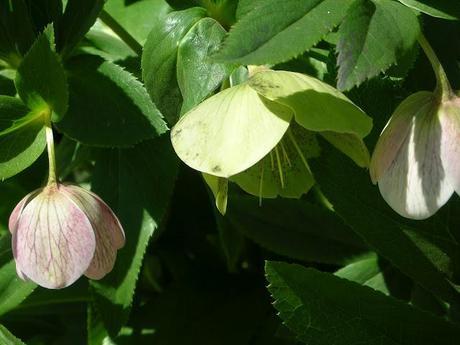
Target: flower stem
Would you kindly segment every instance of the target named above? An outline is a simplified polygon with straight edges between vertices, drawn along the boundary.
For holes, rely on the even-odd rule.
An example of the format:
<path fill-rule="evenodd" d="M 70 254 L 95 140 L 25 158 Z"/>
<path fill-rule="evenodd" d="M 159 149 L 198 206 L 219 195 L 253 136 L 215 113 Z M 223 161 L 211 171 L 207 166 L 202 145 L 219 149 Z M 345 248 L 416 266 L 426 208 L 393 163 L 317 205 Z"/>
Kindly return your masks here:
<path fill-rule="evenodd" d="M 48 157 L 49 165 L 49 172 L 47 185 L 57 185 L 56 170 L 55 150 L 54 146 L 54 142 L 53 131 L 51 121 L 51 111 L 52 110 L 48 109 L 45 115 L 45 128 L 47 148 Z"/>
<path fill-rule="evenodd" d="M 443 98 L 449 98 L 453 92 L 444 69 L 441 64 L 436 54 L 424 35 L 420 33 L 418 40 L 419 43 L 429 60 L 435 73 L 437 82 L 436 90 L 435 92 Z"/>
<path fill-rule="evenodd" d="M 139 56 L 141 56 L 143 48 L 141 44 L 127 31 L 105 10 L 102 10 L 99 15 L 100 20 L 110 28 L 123 42 L 127 45 Z"/>

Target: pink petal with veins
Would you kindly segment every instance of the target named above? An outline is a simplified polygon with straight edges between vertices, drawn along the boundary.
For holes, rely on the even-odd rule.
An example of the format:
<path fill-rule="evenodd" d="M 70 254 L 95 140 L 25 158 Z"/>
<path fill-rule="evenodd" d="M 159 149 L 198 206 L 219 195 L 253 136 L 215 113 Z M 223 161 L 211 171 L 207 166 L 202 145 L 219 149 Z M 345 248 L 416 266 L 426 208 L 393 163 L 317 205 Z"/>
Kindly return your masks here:
<path fill-rule="evenodd" d="M 8 225 L 10 233 L 13 234 L 19 218 L 26 204 L 43 189 L 38 189 L 28 194 L 16 205 L 9 218 L 9 223 Z"/>
<path fill-rule="evenodd" d="M 16 230 L 13 234 L 13 250 L 18 269 L 31 280 L 44 287 L 53 289 L 66 287 L 75 282 L 87 269 L 93 257 L 96 244 L 94 232 L 90 222 L 82 210 L 69 198 L 59 191 L 58 187 L 46 187 L 43 191 L 30 201 L 23 209 L 16 226 Z"/>
<path fill-rule="evenodd" d="M 84 275 L 92 279 L 101 279 L 113 269 L 116 260 L 117 250 L 124 246 L 125 241 L 125 237 L 123 229 L 118 219 L 106 203 L 95 194 L 77 186 L 67 185 L 62 188 L 79 206 L 83 210 L 90 221 L 95 232 L 96 240 L 96 250 L 92 261 Z"/>
<path fill-rule="evenodd" d="M 443 134 L 441 146 L 441 157 L 443 165 L 447 175 L 447 177 L 458 195 L 460 195 L 460 98 L 457 97 L 444 103 L 440 111 L 439 116 Z"/>

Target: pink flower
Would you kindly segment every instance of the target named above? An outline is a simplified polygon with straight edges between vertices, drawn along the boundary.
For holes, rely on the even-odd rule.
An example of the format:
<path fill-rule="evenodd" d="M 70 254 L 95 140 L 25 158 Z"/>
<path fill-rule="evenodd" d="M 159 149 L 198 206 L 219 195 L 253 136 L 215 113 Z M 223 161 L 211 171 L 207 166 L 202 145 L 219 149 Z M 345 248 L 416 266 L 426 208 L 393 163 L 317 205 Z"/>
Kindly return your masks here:
<path fill-rule="evenodd" d="M 391 117 L 380 137 L 372 157 L 370 168 L 370 172 L 373 182 L 378 184 L 382 196 L 391 207 L 402 216 L 413 219 L 425 219 L 431 216 L 448 201 L 454 192 L 460 195 L 460 98 L 453 94 L 442 98 L 431 92 L 419 92 L 412 95 L 402 102 Z"/>
<path fill-rule="evenodd" d="M 77 186 L 60 184 L 51 184 L 29 194 L 20 201 L 11 214 L 9 221 L 9 228 L 12 235 L 12 246 L 18 275 L 23 279 L 29 279 L 46 288 L 56 289 L 66 287 L 72 284 L 83 274 L 92 279 L 100 279 L 112 270 L 115 262 L 117 250 L 124 246 L 125 240 L 124 232 L 118 219 L 109 207 L 95 194 Z"/>

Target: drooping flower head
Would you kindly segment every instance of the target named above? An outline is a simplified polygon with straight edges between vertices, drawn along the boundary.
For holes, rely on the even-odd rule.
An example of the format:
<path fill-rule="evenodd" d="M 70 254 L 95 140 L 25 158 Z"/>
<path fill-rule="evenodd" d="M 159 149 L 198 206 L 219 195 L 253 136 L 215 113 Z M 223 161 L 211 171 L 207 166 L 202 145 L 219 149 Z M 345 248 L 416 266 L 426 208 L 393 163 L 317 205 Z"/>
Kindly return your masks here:
<path fill-rule="evenodd" d="M 433 92 L 424 91 L 413 94 L 403 101 L 394 112 L 379 138 L 371 160 L 370 171 L 372 181 L 378 184 L 381 194 L 386 201 L 396 212 L 405 217 L 413 219 L 425 219 L 431 216 L 448 201 L 454 192 L 460 193 L 460 99 L 451 89 L 441 65 L 426 41 L 422 36 L 420 42 L 430 59 L 437 75 L 438 83 L 437 89 Z"/>
<path fill-rule="evenodd" d="M 123 246 L 125 241 L 124 233 L 121 225 L 114 213 L 97 195 L 78 186 L 59 184 L 51 184 L 29 194 L 20 201 L 11 214 L 9 222 L 9 227 L 13 240 L 13 251 L 18 275 L 23 279 L 29 279 L 44 287 L 53 289 L 66 287 L 72 284 L 83 274 L 92 279 L 100 279 L 112 270 L 115 262 L 117 250 Z"/>
<path fill-rule="evenodd" d="M 319 155 L 319 147 L 316 141 L 315 132 L 351 158 L 360 166 L 368 166 L 369 154 L 362 140 L 369 132 L 372 126 L 372 120 L 343 94 L 329 85 L 315 78 L 295 72 L 269 70 L 265 68 L 255 68 L 247 81 L 224 90 L 212 96 L 185 114 L 171 130 L 171 140 L 178 157 L 192 168 L 203 173 L 206 181 L 215 195 L 217 208 L 224 214 L 227 203 L 227 180 L 233 181 L 248 193 L 264 198 L 273 198 L 279 196 L 297 199 L 314 185 L 314 179 L 308 164 L 308 159 Z"/>

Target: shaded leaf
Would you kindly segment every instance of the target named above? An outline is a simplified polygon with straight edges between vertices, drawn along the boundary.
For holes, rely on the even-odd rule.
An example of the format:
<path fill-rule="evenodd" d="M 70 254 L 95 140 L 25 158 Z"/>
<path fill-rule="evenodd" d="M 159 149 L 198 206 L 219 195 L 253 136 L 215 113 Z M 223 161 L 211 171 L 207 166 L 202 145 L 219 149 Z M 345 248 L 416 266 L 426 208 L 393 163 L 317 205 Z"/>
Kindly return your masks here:
<path fill-rule="evenodd" d="M 92 189 L 106 201 L 118 216 L 126 234 L 126 246 L 118 252 L 118 258 L 114 269 L 107 277 L 100 281 L 92 281 L 91 285 L 95 295 L 95 302 L 98 310 L 110 335 L 115 336 L 128 318 L 133 297 L 144 254 L 150 238 L 159 225 L 166 211 L 175 181 L 178 165 L 177 159 L 174 154 L 167 135 L 160 138 L 144 142 L 131 149 L 102 151 L 97 161 L 92 184 Z"/>
<path fill-rule="evenodd" d="M 67 57 L 95 22 L 104 5 L 104 0 L 68 0 L 64 12 L 64 13 L 56 25 L 56 42 L 57 50 L 65 57 Z"/>
<path fill-rule="evenodd" d="M 65 117 L 58 125 L 61 130 L 70 137 L 83 143 L 92 145 L 109 147 L 124 146 L 130 146 L 143 140 L 153 138 L 165 132 L 167 128 L 162 116 L 151 100 L 142 84 L 133 76 L 119 66 L 96 57 L 86 55 L 73 59 L 68 69 L 70 98 L 68 111 Z"/>
<path fill-rule="evenodd" d="M 428 290 L 438 295 L 445 300 L 452 301 L 459 297 L 448 280 L 449 274 L 443 269 L 449 266 L 449 254 L 458 250 L 455 244 L 451 242 L 449 235 L 445 233 L 445 228 L 435 226 L 429 221 L 424 223 L 407 220 L 397 215 L 384 201 L 376 187 L 372 185 L 367 171 L 356 167 L 328 146 L 322 145 L 323 152 L 320 158 L 311 162 L 312 169 L 322 190 L 337 212 L 353 230 L 365 240 L 376 252 L 389 261 L 402 272 Z"/>
<path fill-rule="evenodd" d="M 296 200 L 284 199 L 264 200 L 260 206 L 258 198 L 246 195 L 239 195 L 233 192 L 229 197 L 229 203 L 227 217 L 233 227 L 260 245 L 276 253 L 300 260 L 333 264 L 343 264 L 352 258 L 366 252 L 366 247 L 358 237 L 332 212 L 322 207 L 305 200 Z"/>
<path fill-rule="evenodd" d="M 50 26 L 39 36 L 21 63 L 18 69 L 15 82 L 18 93 L 21 98 L 28 107 L 33 110 L 43 110 L 48 108 L 52 110 L 53 114 L 52 121 L 59 121 L 66 114 L 68 103 L 68 89 L 66 77 L 64 69 L 59 60 L 58 56 L 54 51 L 54 47 L 52 27 Z"/>
<path fill-rule="evenodd" d="M 444 0 L 399 0 L 400 2 L 409 7 L 429 15 L 435 17 L 452 20 L 460 19 L 460 2 L 456 1 Z"/>
<path fill-rule="evenodd" d="M 441 318 L 414 308 L 403 302 L 383 294 L 372 289 L 327 273 L 323 273 L 310 268 L 278 262 L 268 262 L 266 266 L 267 279 L 270 283 L 269 290 L 275 299 L 275 307 L 288 327 L 295 332 L 300 340 L 310 345 L 321 345 L 325 344 L 348 345 L 352 343 L 360 342 L 370 345 L 386 344 L 391 345 L 433 344 L 446 345 L 453 345 L 460 334 L 460 327 L 448 322 Z"/>
<path fill-rule="evenodd" d="M 418 20 L 414 12 L 401 4 L 391 0 L 357 0 L 349 10 L 347 15 L 339 30 L 339 42 L 337 46 L 339 71 L 338 76 L 338 88 L 342 90 L 348 90 L 366 80 L 376 76 L 398 62 L 400 58 L 407 54 L 416 43 L 420 30 Z"/>

